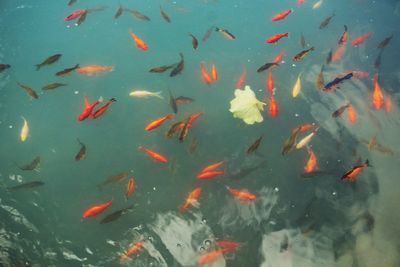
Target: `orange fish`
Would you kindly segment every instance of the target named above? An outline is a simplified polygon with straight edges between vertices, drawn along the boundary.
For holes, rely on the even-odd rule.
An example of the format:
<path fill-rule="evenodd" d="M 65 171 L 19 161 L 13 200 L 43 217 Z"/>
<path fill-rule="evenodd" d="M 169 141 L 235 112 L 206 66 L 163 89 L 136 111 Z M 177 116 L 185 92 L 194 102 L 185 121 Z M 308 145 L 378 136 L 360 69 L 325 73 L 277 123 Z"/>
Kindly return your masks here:
<path fill-rule="evenodd" d="M 350 106 L 347 109 L 348 119 L 350 123 L 355 124 L 356 124 L 358 120 L 358 116 L 356 111 L 355 110 L 352 105 L 348 105 Z"/>
<path fill-rule="evenodd" d="M 381 87 L 380 87 L 378 79 L 378 74 L 375 74 L 374 79 L 374 89 L 372 97 L 372 102 L 375 109 L 381 109 L 384 105 L 384 99 Z"/>
<path fill-rule="evenodd" d="M 292 11 L 290 8 L 289 10 L 282 12 L 278 14 L 271 18 L 273 19 L 270 20 L 274 21 L 277 21 L 285 19 Z"/>
<path fill-rule="evenodd" d="M 317 159 L 314 153 L 310 147 L 308 150 L 309 158 L 305 167 L 304 168 L 305 172 L 308 173 L 314 172 L 317 168 Z"/>
<path fill-rule="evenodd" d="M 277 101 L 276 100 L 274 95 L 271 95 L 270 98 L 269 105 L 270 103 L 269 107 L 269 111 L 272 118 L 276 118 L 279 114 L 279 106 Z"/>
<path fill-rule="evenodd" d="M 247 74 L 247 73 L 246 69 L 244 69 L 241 74 L 237 82 L 236 83 L 235 89 L 242 89 L 242 91 L 244 87 L 246 82 Z"/>
<path fill-rule="evenodd" d="M 200 180 L 211 179 L 216 177 L 217 176 L 224 175 L 224 171 L 206 171 L 208 172 L 203 172 L 197 175 L 196 178 Z"/>
<path fill-rule="evenodd" d="M 134 177 L 130 178 L 128 182 L 126 191 L 125 196 L 127 200 L 133 193 L 134 193 L 136 185 L 134 178 L 132 178 Z"/>
<path fill-rule="evenodd" d="M 201 63 L 200 66 L 202 78 L 203 80 L 206 84 L 211 85 L 213 83 L 213 79 L 212 78 L 208 73 L 203 63 Z"/>
<path fill-rule="evenodd" d="M 87 96 L 84 96 L 85 109 L 84 110 L 79 116 L 78 119 L 80 121 L 82 121 L 86 119 L 91 116 L 93 111 L 96 106 L 102 102 L 102 100 L 101 98 L 92 104 L 91 105 Z"/>
<path fill-rule="evenodd" d="M 353 40 L 352 40 L 351 44 L 354 46 L 357 46 L 363 43 L 367 40 L 372 36 L 372 35 L 371 31 L 370 33 L 365 34 L 358 37 Z"/>
<path fill-rule="evenodd" d="M 81 67 L 76 70 L 77 72 L 77 73 L 91 76 L 99 73 L 109 72 L 113 71 L 113 67 L 111 66 L 105 66 L 91 65 L 89 66 Z"/>
<path fill-rule="evenodd" d="M 298 131 L 298 134 L 304 133 L 319 128 L 319 126 L 314 124 L 305 124 L 303 125 L 302 125 L 298 127 L 293 129 L 292 132 L 292 133 L 296 131 Z"/>
<path fill-rule="evenodd" d="M 273 61 L 273 63 L 281 63 L 285 54 L 285 50 L 283 51 L 277 55 Z"/>
<path fill-rule="evenodd" d="M 146 131 L 151 131 L 161 126 L 166 120 L 171 119 L 172 119 L 172 114 L 170 114 L 163 117 L 157 119 L 148 124 L 145 128 Z"/>
<path fill-rule="evenodd" d="M 297 1 L 299 5 L 304 4 L 305 0 L 299 0 Z"/>
<path fill-rule="evenodd" d="M 201 256 L 198 260 L 198 264 L 201 265 L 209 264 L 216 261 L 224 254 L 234 251 L 234 249 L 230 248 L 224 248 L 212 251 L 211 251 Z"/>
<path fill-rule="evenodd" d="M 232 241 L 222 240 L 217 240 L 216 243 L 220 248 L 231 248 L 235 250 L 239 247 L 240 243 Z"/>
<path fill-rule="evenodd" d="M 271 95 L 275 94 L 274 93 L 274 82 L 273 78 L 272 71 L 269 71 L 267 82 L 267 87 L 270 94 Z"/>
<path fill-rule="evenodd" d="M 332 62 L 336 62 L 342 59 L 346 51 L 346 46 L 344 45 L 339 45 L 339 46 L 332 55 L 331 63 Z"/>
<path fill-rule="evenodd" d="M 202 169 L 200 173 L 208 172 L 217 170 L 220 167 L 226 162 L 224 161 L 219 161 L 219 162 L 212 164 L 208 166 L 203 169 Z"/>
<path fill-rule="evenodd" d="M 355 166 L 349 171 L 344 174 L 341 178 L 341 180 L 344 180 L 352 182 L 356 181 L 356 180 L 358 176 L 366 167 L 370 167 L 372 165 L 370 165 L 368 160 L 366 160 L 364 164 L 359 165 Z"/>
<path fill-rule="evenodd" d="M 275 43 L 279 41 L 281 39 L 285 37 L 288 37 L 289 35 L 289 33 L 285 32 L 287 33 L 278 34 L 271 37 L 266 40 L 266 43 Z"/>
<path fill-rule="evenodd" d="M 138 253 L 143 247 L 145 243 L 145 241 L 143 240 L 136 243 L 125 252 L 124 253 L 120 258 L 120 262 L 122 263 L 126 262 L 129 258 L 131 256 Z"/>
<path fill-rule="evenodd" d="M 361 79 L 366 78 L 370 77 L 369 76 L 369 73 L 365 71 L 351 70 L 353 71 L 346 71 L 345 74 L 352 73 L 353 73 L 353 78 Z"/>
<path fill-rule="evenodd" d="M 95 119 L 96 119 L 103 115 L 108 109 L 111 104 L 112 103 L 116 101 L 116 99 L 114 98 L 112 98 L 108 101 L 102 106 L 97 109 L 97 110 L 93 112 L 92 118 Z"/>
<path fill-rule="evenodd" d="M 389 113 L 393 111 L 393 109 L 392 100 L 390 95 L 388 95 L 386 96 L 385 105 L 385 109 L 387 113 Z"/>
<path fill-rule="evenodd" d="M 104 212 L 112 203 L 112 201 L 110 201 L 103 204 L 100 204 L 92 207 L 86 210 L 83 214 L 83 218 L 87 218 L 96 216 Z"/>
<path fill-rule="evenodd" d="M 198 112 L 190 116 L 189 123 L 188 121 L 189 126 L 187 127 L 191 128 L 194 123 L 205 113 L 203 112 Z"/>
<path fill-rule="evenodd" d="M 143 151 L 145 153 L 149 156 L 156 161 L 163 163 L 167 163 L 168 161 L 168 159 L 164 156 L 160 154 L 149 149 L 145 148 L 141 146 L 139 146 L 139 150 Z"/>
<path fill-rule="evenodd" d="M 148 51 L 149 48 L 147 44 L 141 39 L 131 31 L 130 30 L 130 34 L 134 41 L 137 47 L 138 48 L 143 50 L 144 51 Z"/>
<path fill-rule="evenodd" d="M 192 207 L 196 205 L 197 204 L 202 192 L 202 188 L 200 187 L 198 187 L 196 188 L 188 194 L 188 196 L 185 202 L 181 208 L 180 207 L 180 212 L 182 213 L 186 211 L 187 209 Z"/>
<path fill-rule="evenodd" d="M 218 79 L 218 74 L 217 69 L 214 63 L 213 62 L 211 69 L 211 77 L 213 81 L 217 81 Z"/>
<path fill-rule="evenodd" d="M 234 197 L 237 199 L 245 201 L 255 201 L 257 199 L 256 195 L 253 194 L 245 191 L 241 191 L 227 187 L 228 190 L 232 195 Z"/>

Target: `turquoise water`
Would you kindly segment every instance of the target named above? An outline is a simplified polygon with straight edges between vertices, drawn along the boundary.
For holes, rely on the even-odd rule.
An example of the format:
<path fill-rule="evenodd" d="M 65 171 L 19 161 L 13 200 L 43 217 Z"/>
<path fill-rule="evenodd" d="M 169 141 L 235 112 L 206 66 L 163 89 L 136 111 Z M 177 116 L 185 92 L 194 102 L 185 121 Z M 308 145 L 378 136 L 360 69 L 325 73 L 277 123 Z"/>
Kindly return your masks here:
<path fill-rule="evenodd" d="M 312 8 L 317 1 L 306 0 L 302 6 L 295 1 L 99 1 L 79 0 L 70 7 L 67 1 L 4 1 L 0 2 L 0 64 L 11 64 L 0 75 L 0 266 L 199 266 L 198 258 L 217 249 L 216 239 L 240 242 L 238 250 L 223 255 L 207 266 L 399 266 L 399 181 L 399 93 L 398 46 L 400 5 L 398 1 L 340 1 L 324 0 L 319 8 Z M 248 125 L 231 115 L 229 102 L 234 98 L 235 84 L 243 70 L 247 69 L 247 81 L 260 101 L 265 101 L 267 72 L 256 73 L 260 66 L 273 60 L 283 49 L 287 52 L 282 63 L 273 72 L 280 113 L 272 120 L 267 105 L 262 114 L 264 122 Z M 182 143 L 165 137 L 170 121 L 150 133 L 143 130 L 149 122 L 173 112 L 170 106 L 168 88 L 176 96 L 195 98 L 193 103 L 180 106 L 172 121 L 183 120 L 193 113 L 205 112 L 190 130 L 187 139 Z M 282 146 L 294 128 L 307 123 L 314 123 L 321 126 L 310 144 L 318 159 L 320 174 L 306 179 L 301 177 L 308 158 L 306 147 L 281 156 Z M 325 83 L 351 69 L 369 72 L 369 78 L 346 80 L 336 92 L 328 93 L 316 89 L 315 82 L 323 63 Z M 77 122 L 84 106 L 84 95 L 92 102 L 101 97 L 118 99 L 101 118 Z M 90 76 L 73 73 L 66 77 L 56 77 L 55 73 L 78 63 L 82 66 L 92 65 L 113 66 L 115 71 Z M 391 95 L 393 111 L 377 110 L 372 107 L 373 75 L 379 73 L 379 82 L 385 95 Z M 349 41 L 343 60 L 328 65 L 324 64 L 330 50 L 337 48 L 344 24 L 349 28 Z M 127 180 L 99 188 L 104 179 L 126 171 L 136 182 L 136 190 L 127 201 L 124 196 Z M 195 177 L 204 166 L 225 160 L 225 175 L 203 182 Z M 184 55 L 185 65 L 181 74 L 169 78 L 169 71 L 159 74 L 147 72 L 150 68 L 179 62 L 179 52 Z M 105 7 L 103 11 L 89 13 L 85 22 L 78 27 L 63 19 L 77 9 Z M 341 181 L 341 176 L 366 158 L 373 166 L 365 169 L 354 183 Z M 347 102 L 351 102 L 358 114 L 358 123 L 348 123 L 346 112 L 335 120 L 330 114 Z M 217 67 L 220 79 L 210 86 L 202 82 L 199 65 L 202 61 L 209 71 L 213 62 Z M 195 186 L 204 189 L 197 205 L 183 214 L 178 211 Z M 82 219 L 82 213 L 90 207 L 110 200 L 114 203 L 103 213 L 93 218 Z M 140 11 L 151 18 L 150 22 L 140 21 L 127 12 L 117 19 L 112 18 L 120 5 Z M 144 249 L 125 263 L 120 264 L 120 257 L 131 245 L 145 239 Z M 156 163 L 137 149 L 141 145 L 169 157 L 169 164 Z M 254 193 L 258 200 L 249 202 L 232 198 L 225 186 Z M 207 42 L 200 41 L 211 25 L 226 29 L 237 37 L 235 41 L 227 40 L 220 32 L 213 32 Z M 298 63 L 291 58 L 303 50 L 299 43 L 302 32 L 308 48 L 314 46 L 315 50 Z M 163 98 L 135 98 L 128 95 L 133 90 L 162 91 Z M 109 224 L 99 224 L 105 216 L 133 204 L 133 209 Z M 369 148 L 365 145 L 375 134 L 380 145 L 392 149 L 392 156 Z M 378 44 L 392 33 L 393 38 L 382 53 L 382 62 L 379 70 L 373 67 L 379 53 Z M 150 46 L 147 52 L 137 49 L 129 33 L 130 29 Z M 42 181 L 45 185 L 29 189 L 10 191 L 11 187 L 30 181 Z M 58 61 L 37 71 L 34 67 L 50 56 L 58 53 L 63 55 Z M 350 45 L 353 38 L 372 31 L 373 36 L 357 48 Z M 78 162 L 73 159 L 80 148 L 77 138 L 87 146 L 87 159 Z M 17 167 L 30 163 L 37 156 L 42 157 L 38 170 L 24 171 Z M 24 143 L 19 139 L 23 121 L 22 116 L 29 122 L 29 137 Z M 289 36 L 274 44 L 266 44 L 265 40 L 273 35 L 289 31 Z M 39 95 L 39 99 L 31 99 L 16 83 L 31 86 Z M 273 23 L 270 17 L 290 8 L 294 10 L 286 19 Z M 297 98 L 292 98 L 292 88 L 301 72 L 302 90 Z M 246 156 L 246 150 L 262 134 L 263 139 L 256 153 Z M 55 82 L 68 85 L 51 91 L 41 91 L 42 86 Z M 194 34 L 199 41 L 199 49 L 193 50 L 188 32 Z M 332 12 L 336 14 L 324 30 L 317 28 Z M 160 5 L 171 18 L 171 23 L 166 23 L 160 15 Z M 194 138 L 199 142 L 194 153 L 187 152 Z"/>

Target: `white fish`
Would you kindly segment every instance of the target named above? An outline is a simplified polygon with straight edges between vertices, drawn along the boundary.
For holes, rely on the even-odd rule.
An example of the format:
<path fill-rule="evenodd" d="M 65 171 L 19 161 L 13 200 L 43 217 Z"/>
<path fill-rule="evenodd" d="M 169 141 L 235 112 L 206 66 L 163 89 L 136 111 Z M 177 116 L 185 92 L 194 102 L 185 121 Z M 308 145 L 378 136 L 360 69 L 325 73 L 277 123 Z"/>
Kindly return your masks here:
<path fill-rule="evenodd" d="M 316 9 L 320 8 L 323 2 L 323 0 L 320 0 L 315 3 L 314 4 L 312 7 L 312 9 Z"/>
<path fill-rule="evenodd" d="M 311 140 L 315 135 L 316 133 L 316 131 L 314 131 L 308 135 L 301 140 L 296 144 L 296 149 L 300 149 L 306 146 Z"/>
<path fill-rule="evenodd" d="M 135 97 L 157 97 L 163 99 L 163 97 L 161 95 L 162 92 L 161 91 L 157 92 L 153 92 L 142 90 L 136 90 L 131 92 L 130 91 L 129 95 Z"/>
<path fill-rule="evenodd" d="M 292 90 L 292 95 L 294 98 L 298 96 L 301 90 L 301 81 L 300 77 L 301 75 L 300 73 L 295 84 Z"/>
<path fill-rule="evenodd" d="M 29 128 L 27 120 L 23 117 L 22 116 L 23 122 L 24 120 L 23 126 L 20 133 L 20 140 L 23 142 L 25 142 L 28 137 L 29 133 Z"/>

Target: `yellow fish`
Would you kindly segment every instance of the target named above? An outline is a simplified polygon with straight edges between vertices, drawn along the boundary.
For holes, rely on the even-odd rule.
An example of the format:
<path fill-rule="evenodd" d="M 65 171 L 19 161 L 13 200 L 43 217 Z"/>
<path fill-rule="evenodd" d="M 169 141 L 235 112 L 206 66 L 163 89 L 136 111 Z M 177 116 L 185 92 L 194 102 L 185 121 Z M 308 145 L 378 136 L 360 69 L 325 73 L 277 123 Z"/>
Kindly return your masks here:
<path fill-rule="evenodd" d="M 320 1 L 315 2 L 313 6 L 312 5 L 312 9 L 316 9 L 320 8 L 323 2 L 323 0 L 318 0 Z"/>
<path fill-rule="evenodd" d="M 29 128 L 27 120 L 23 117 L 22 116 L 23 122 L 24 120 L 23 126 L 20 133 L 20 139 L 22 142 L 26 141 L 27 137 L 28 139 L 29 132 Z"/>
<path fill-rule="evenodd" d="M 295 84 L 292 91 L 292 95 L 294 98 L 298 96 L 301 90 L 301 81 L 300 77 L 301 75 L 300 73 Z"/>

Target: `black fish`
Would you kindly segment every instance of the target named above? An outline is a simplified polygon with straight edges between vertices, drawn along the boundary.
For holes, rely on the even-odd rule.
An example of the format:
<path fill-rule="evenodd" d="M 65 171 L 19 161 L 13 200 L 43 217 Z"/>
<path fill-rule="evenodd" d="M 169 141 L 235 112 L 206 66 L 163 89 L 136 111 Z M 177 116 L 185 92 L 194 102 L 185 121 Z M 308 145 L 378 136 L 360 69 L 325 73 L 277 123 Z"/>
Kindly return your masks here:
<path fill-rule="evenodd" d="M 112 183 L 116 183 L 121 181 L 128 177 L 128 173 L 127 172 L 123 172 L 109 177 L 102 183 L 98 186 L 101 188 L 101 187 Z"/>
<path fill-rule="evenodd" d="M 33 182 L 28 182 L 20 184 L 19 185 L 7 188 L 10 191 L 16 191 L 22 189 L 29 189 L 44 185 L 44 182 L 40 181 L 31 181 Z"/>
<path fill-rule="evenodd" d="M 145 21 L 150 21 L 151 19 L 147 16 L 136 10 L 129 10 L 133 16 L 134 16 L 140 20 Z"/>
<path fill-rule="evenodd" d="M 182 121 L 178 121 L 178 122 L 173 123 L 170 127 L 166 134 L 167 139 L 168 138 L 172 138 L 179 130 L 179 125 L 180 127 L 181 123 L 183 123 Z"/>
<path fill-rule="evenodd" d="M 179 142 L 182 143 L 187 136 L 188 134 L 189 129 L 189 125 L 190 117 L 185 121 L 185 123 L 179 135 Z"/>
<path fill-rule="evenodd" d="M 350 103 L 348 103 L 338 108 L 337 110 L 332 113 L 332 117 L 335 118 L 339 117 L 349 106 L 350 108 Z"/>
<path fill-rule="evenodd" d="M 77 64 L 73 67 L 64 69 L 65 70 L 60 71 L 55 74 L 57 76 L 64 76 L 71 73 L 73 71 L 79 68 L 80 67 L 79 64 Z"/>
<path fill-rule="evenodd" d="M 100 222 L 100 224 L 104 224 L 109 223 L 118 219 L 127 212 L 131 210 L 134 206 L 135 205 L 130 205 L 129 207 L 119 210 L 116 211 L 110 214 L 103 218 Z"/>
<path fill-rule="evenodd" d="M 17 81 L 18 86 L 22 88 L 28 95 L 35 99 L 38 99 L 39 97 L 37 93 L 30 87 L 22 84 L 18 82 Z"/>
<path fill-rule="evenodd" d="M 338 84 L 344 82 L 344 81 L 349 79 L 353 77 L 353 73 L 351 72 L 342 77 L 338 77 L 336 78 L 332 81 L 325 85 L 323 91 L 331 91 L 335 90 Z"/>
<path fill-rule="evenodd" d="M 374 62 L 374 67 L 375 69 L 379 69 L 381 65 L 381 61 L 383 50 L 380 50 L 378 55 Z"/>
<path fill-rule="evenodd" d="M 160 13 L 162 17 L 163 17 L 166 22 L 170 23 L 171 21 L 171 20 L 168 14 L 166 13 L 165 12 L 160 5 Z"/>
<path fill-rule="evenodd" d="M 300 42 L 301 45 L 304 50 L 306 46 L 306 44 L 305 39 L 303 33 L 301 33 Z"/>
<path fill-rule="evenodd" d="M 382 41 L 379 43 L 378 48 L 381 49 L 385 48 L 390 42 L 393 37 L 393 35 L 392 35 L 388 37 L 387 37 Z"/>
<path fill-rule="evenodd" d="M 84 160 L 86 157 L 86 148 L 85 144 L 83 144 L 78 138 L 77 140 L 81 147 L 80 148 L 79 152 L 76 154 L 75 159 L 77 161 Z"/>
<path fill-rule="evenodd" d="M 339 45 L 344 45 L 347 40 L 348 37 L 347 34 L 348 29 L 346 25 L 344 25 L 344 31 L 338 42 Z"/>
<path fill-rule="evenodd" d="M 184 57 L 182 53 L 180 53 L 181 60 L 173 70 L 171 71 L 170 76 L 171 77 L 173 77 L 181 73 L 184 68 Z"/>
<path fill-rule="evenodd" d="M 149 70 L 149 72 L 156 73 L 162 73 L 169 69 L 174 67 L 175 66 L 177 65 L 175 64 L 171 64 L 173 65 L 165 65 L 153 68 Z"/>
<path fill-rule="evenodd" d="M 117 19 L 118 18 L 123 14 L 124 8 L 120 5 L 117 11 L 114 16 L 114 19 Z"/>
<path fill-rule="evenodd" d="M 87 16 L 88 12 L 89 14 L 88 10 L 84 10 L 86 11 L 81 15 L 76 23 L 76 26 L 79 26 L 86 20 Z"/>
<path fill-rule="evenodd" d="M 231 33 L 227 30 L 225 29 L 221 29 L 217 27 L 216 26 L 215 31 L 222 33 L 226 39 L 227 38 L 228 40 L 232 40 L 232 41 L 236 39 L 236 37 Z"/>
<path fill-rule="evenodd" d="M 20 166 L 17 165 L 21 170 L 28 171 L 36 170 L 38 165 L 39 165 L 41 160 L 40 156 L 37 156 L 37 157 L 33 159 L 33 161 L 26 165 Z"/>
<path fill-rule="evenodd" d="M 192 45 L 193 49 L 194 49 L 196 50 L 198 46 L 198 41 L 197 39 L 193 34 L 189 33 L 189 36 L 193 37 L 192 38 Z"/>
<path fill-rule="evenodd" d="M 169 104 L 174 112 L 176 114 L 178 111 L 177 105 L 175 99 L 172 94 L 170 90 L 169 89 L 170 101 L 169 99 Z"/>
<path fill-rule="evenodd" d="M 257 69 L 258 74 L 259 73 L 269 69 L 270 68 L 274 66 L 279 66 L 279 64 L 277 63 L 267 63 L 263 65 Z"/>
<path fill-rule="evenodd" d="M 296 61 L 300 61 L 302 60 L 306 57 L 309 52 L 314 51 L 314 47 L 310 47 L 312 48 L 302 51 L 293 57 L 293 60 Z"/>
<path fill-rule="evenodd" d="M 203 37 L 202 40 L 204 42 L 206 42 L 214 31 L 215 26 L 211 26 L 206 32 Z"/>
<path fill-rule="evenodd" d="M 188 97 L 182 96 L 178 96 L 180 97 L 175 98 L 176 105 L 190 104 L 191 103 L 195 100 L 193 99 Z"/>
<path fill-rule="evenodd" d="M 42 63 L 36 65 L 36 70 L 38 70 L 42 67 L 46 65 L 49 65 L 54 63 L 58 61 L 62 55 L 63 54 L 57 54 L 53 55 L 44 60 Z"/>
<path fill-rule="evenodd" d="M 71 6 L 77 2 L 77 0 L 71 0 L 68 2 L 68 6 Z"/>
<path fill-rule="evenodd" d="M 43 87 L 42 86 L 42 90 L 51 90 L 64 86 L 68 85 L 67 84 L 59 83 L 51 83 L 53 84 L 49 84 Z"/>
<path fill-rule="evenodd" d="M 246 153 L 249 154 L 250 154 L 256 151 L 260 145 L 263 137 L 263 135 L 262 135 L 248 148 Z"/>
<path fill-rule="evenodd" d="M 332 15 L 328 17 L 323 21 L 322 22 L 319 27 L 319 29 L 323 29 L 328 26 L 328 23 L 329 25 L 331 19 L 335 16 L 335 13 L 332 14 Z"/>
<path fill-rule="evenodd" d="M 11 67 L 11 65 L 7 64 L 0 64 L 0 73 L 7 69 Z"/>
<path fill-rule="evenodd" d="M 296 142 L 297 136 L 301 129 L 301 127 L 299 127 L 295 129 L 290 136 L 285 142 L 281 153 L 282 153 L 283 156 L 287 154 L 294 146 Z"/>
<path fill-rule="evenodd" d="M 332 48 L 328 54 L 327 58 L 326 59 L 326 64 L 330 64 L 332 61 L 332 52 L 333 54 Z"/>

